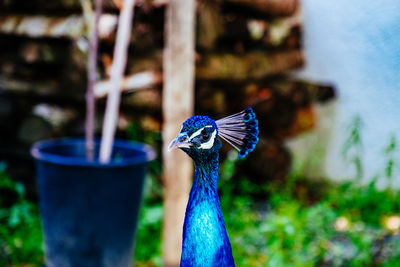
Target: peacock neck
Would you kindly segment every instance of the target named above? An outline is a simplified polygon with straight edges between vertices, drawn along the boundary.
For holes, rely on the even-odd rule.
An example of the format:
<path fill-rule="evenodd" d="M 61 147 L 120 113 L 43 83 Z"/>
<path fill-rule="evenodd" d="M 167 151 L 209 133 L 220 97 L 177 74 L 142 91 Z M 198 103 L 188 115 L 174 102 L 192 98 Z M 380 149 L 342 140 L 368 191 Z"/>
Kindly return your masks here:
<path fill-rule="evenodd" d="M 222 264 L 222 266 L 234 266 L 233 261 L 230 242 L 226 231 L 219 200 L 217 186 L 218 188 L 218 153 L 208 155 L 200 161 L 195 161 L 195 173 L 192 187 L 190 193 L 185 218 L 183 233 L 183 244 L 182 251 L 181 266 L 216 266 Z"/>
<path fill-rule="evenodd" d="M 199 160 L 195 160 L 195 174 L 193 180 L 192 191 L 195 190 L 201 192 L 205 190 L 211 190 L 217 193 L 218 185 L 219 173 L 219 156 L 217 152 L 203 157 Z"/>

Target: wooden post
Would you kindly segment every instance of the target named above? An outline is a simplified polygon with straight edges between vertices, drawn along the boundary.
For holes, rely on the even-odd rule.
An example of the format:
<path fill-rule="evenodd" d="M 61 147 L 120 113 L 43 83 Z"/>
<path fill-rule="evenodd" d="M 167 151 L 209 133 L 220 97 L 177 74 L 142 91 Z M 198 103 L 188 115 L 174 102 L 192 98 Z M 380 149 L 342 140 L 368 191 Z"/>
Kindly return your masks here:
<path fill-rule="evenodd" d="M 163 102 L 163 116 L 164 120 L 163 131 L 164 197 L 164 203 L 165 213 L 163 229 L 163 252 L 164 266 L 179 266 L 182 243 L 182 234 L 184 217 L 193 171 L 193 165 L 189 157 L 179 150 L 168 152 L 167 148 L 170 141 L 175 138 L 178 133 L 182 123 L 193 114 L 194 100 L 194 70 L 195 66 L 194 57 L 195 6 L 195 0 L 171 0 L 166 11 L 165 34 L 166 40 L 164 53 L 163 74 L 164 79 Z"/>

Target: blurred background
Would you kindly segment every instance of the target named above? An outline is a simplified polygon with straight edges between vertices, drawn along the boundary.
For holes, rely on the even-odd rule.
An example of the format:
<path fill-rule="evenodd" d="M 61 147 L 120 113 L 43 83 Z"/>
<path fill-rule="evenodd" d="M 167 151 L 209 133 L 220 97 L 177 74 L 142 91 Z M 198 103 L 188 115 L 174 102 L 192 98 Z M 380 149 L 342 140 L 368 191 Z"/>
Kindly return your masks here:
<path fill-rule="evenodd" d="M 236 153 L 226 146 L 221 149 L 220 199 L 237 266 L 397 266 L 400 262 L 400 195 L 397 190 L 400 177 L 400 156 L 397 142 L 400 135 L 400 95 L 397 88 L 400 81 L 400 3 L 394 0 L 375 1 L 259 0 L 197 0 L 196 4 L 195 49 L 194 113 L 207 115 L 216 119 L 252 106 L 258 117 L 260 128 L 260 141 L 254 152 L 243 160 L 237 160 Z M 86 1 L 72 0 L 0 0 L 0 266 L 44 266 L 44 261 L 34 163 L 29 153 L 30 145 L 41 139 L 84 135 L 86 76 L 88 46 L 86 18 L 91 11 L 82 7 Z M 142 0 L 136 4 L 118 124 L 117 137 L 148 143 L 157 150 L 159 157 L 150 164 L 134 253 L 136 266 L 162 266 L 163 174 L 162 143 L 163 113 L 163 56 L 167 0 Z M 103 11 L 99 26 L 100 36 L 98 67 L 100 82 L 94 87 L 97 100 L 97 135 L 100 134 L 121 1 L 104 0 Z"/>

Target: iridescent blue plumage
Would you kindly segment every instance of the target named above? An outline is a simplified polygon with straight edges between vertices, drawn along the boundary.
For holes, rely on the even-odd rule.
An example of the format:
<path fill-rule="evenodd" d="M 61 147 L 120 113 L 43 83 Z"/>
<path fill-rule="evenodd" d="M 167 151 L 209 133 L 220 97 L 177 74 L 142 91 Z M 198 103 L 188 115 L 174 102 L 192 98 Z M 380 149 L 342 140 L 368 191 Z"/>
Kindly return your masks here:
<path fill-rule="evenodd" d="M 239 157 L 243 157 L 253 150 L 258 140 L 258 123 L 251 107 L 241 112 L 217 121 L 205 116 L 194 116 L 184 122 L 178 136 L 170 143 L 170 148 L 180 148 L 192 158 L 195 164 L 195 173 L 187 207 L 184 222 L 181 266 L 200 266 L 204 267 L 211 266 L 235 266 L 232 254 L 231 247 L 225 226 L 219 200 L 218 191 L 219 150 L 221 146 L 219 136 L 239 150 Z"/>
<path fill-rule="evenodd" d="M 218 152 L 214 152 L 202 160 L 202 164 L 196 164 L 195 174 L 186 211 L 183 233 L 183 240 L 181 262 L 181 266 L 234 266 L 230 242 L 226 231 L 219 200 L 217 188 L 218 182 Z"/>

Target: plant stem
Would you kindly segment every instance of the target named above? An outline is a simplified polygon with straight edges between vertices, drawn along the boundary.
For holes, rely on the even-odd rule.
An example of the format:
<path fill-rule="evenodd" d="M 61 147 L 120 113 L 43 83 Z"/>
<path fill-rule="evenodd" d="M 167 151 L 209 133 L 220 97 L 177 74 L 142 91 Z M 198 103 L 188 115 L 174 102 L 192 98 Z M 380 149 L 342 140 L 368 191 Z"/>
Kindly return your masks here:
<path fill-rule="evenodd" d="M 120 96 L 120 90 L 122 83 L 122 77 L 126 65 L 127 53 L 131 32 L 131 30 L 135 0 L 124 0 L 119 20 L 116 41 L 114 49 L 114 55 L 113 64 L 111 70 L 110 80 L 112 87 L 107 99 L 104 122 L 102 132 L 102 138 L 100 150 L 100 163 L 108 163 L 110 160 L 117 124 L 119 110 Z"/>
<path fill-rule="evenodd" d="M 97 64 L 98 42 L 98 27 L 100 18 L 102 11 L 102 0 L 95 0 L 95 17 L 94 22 L 90 30 L 89 49 L 88 68 L 88 81 L 86 97 L 86 110 L 85 133 L 85 138 L 86 156 L 89 161 L 92 161 L 94 158 L 94 151 L 95 115 L 95 103 L 94 88 L 97 78 Z"/>

